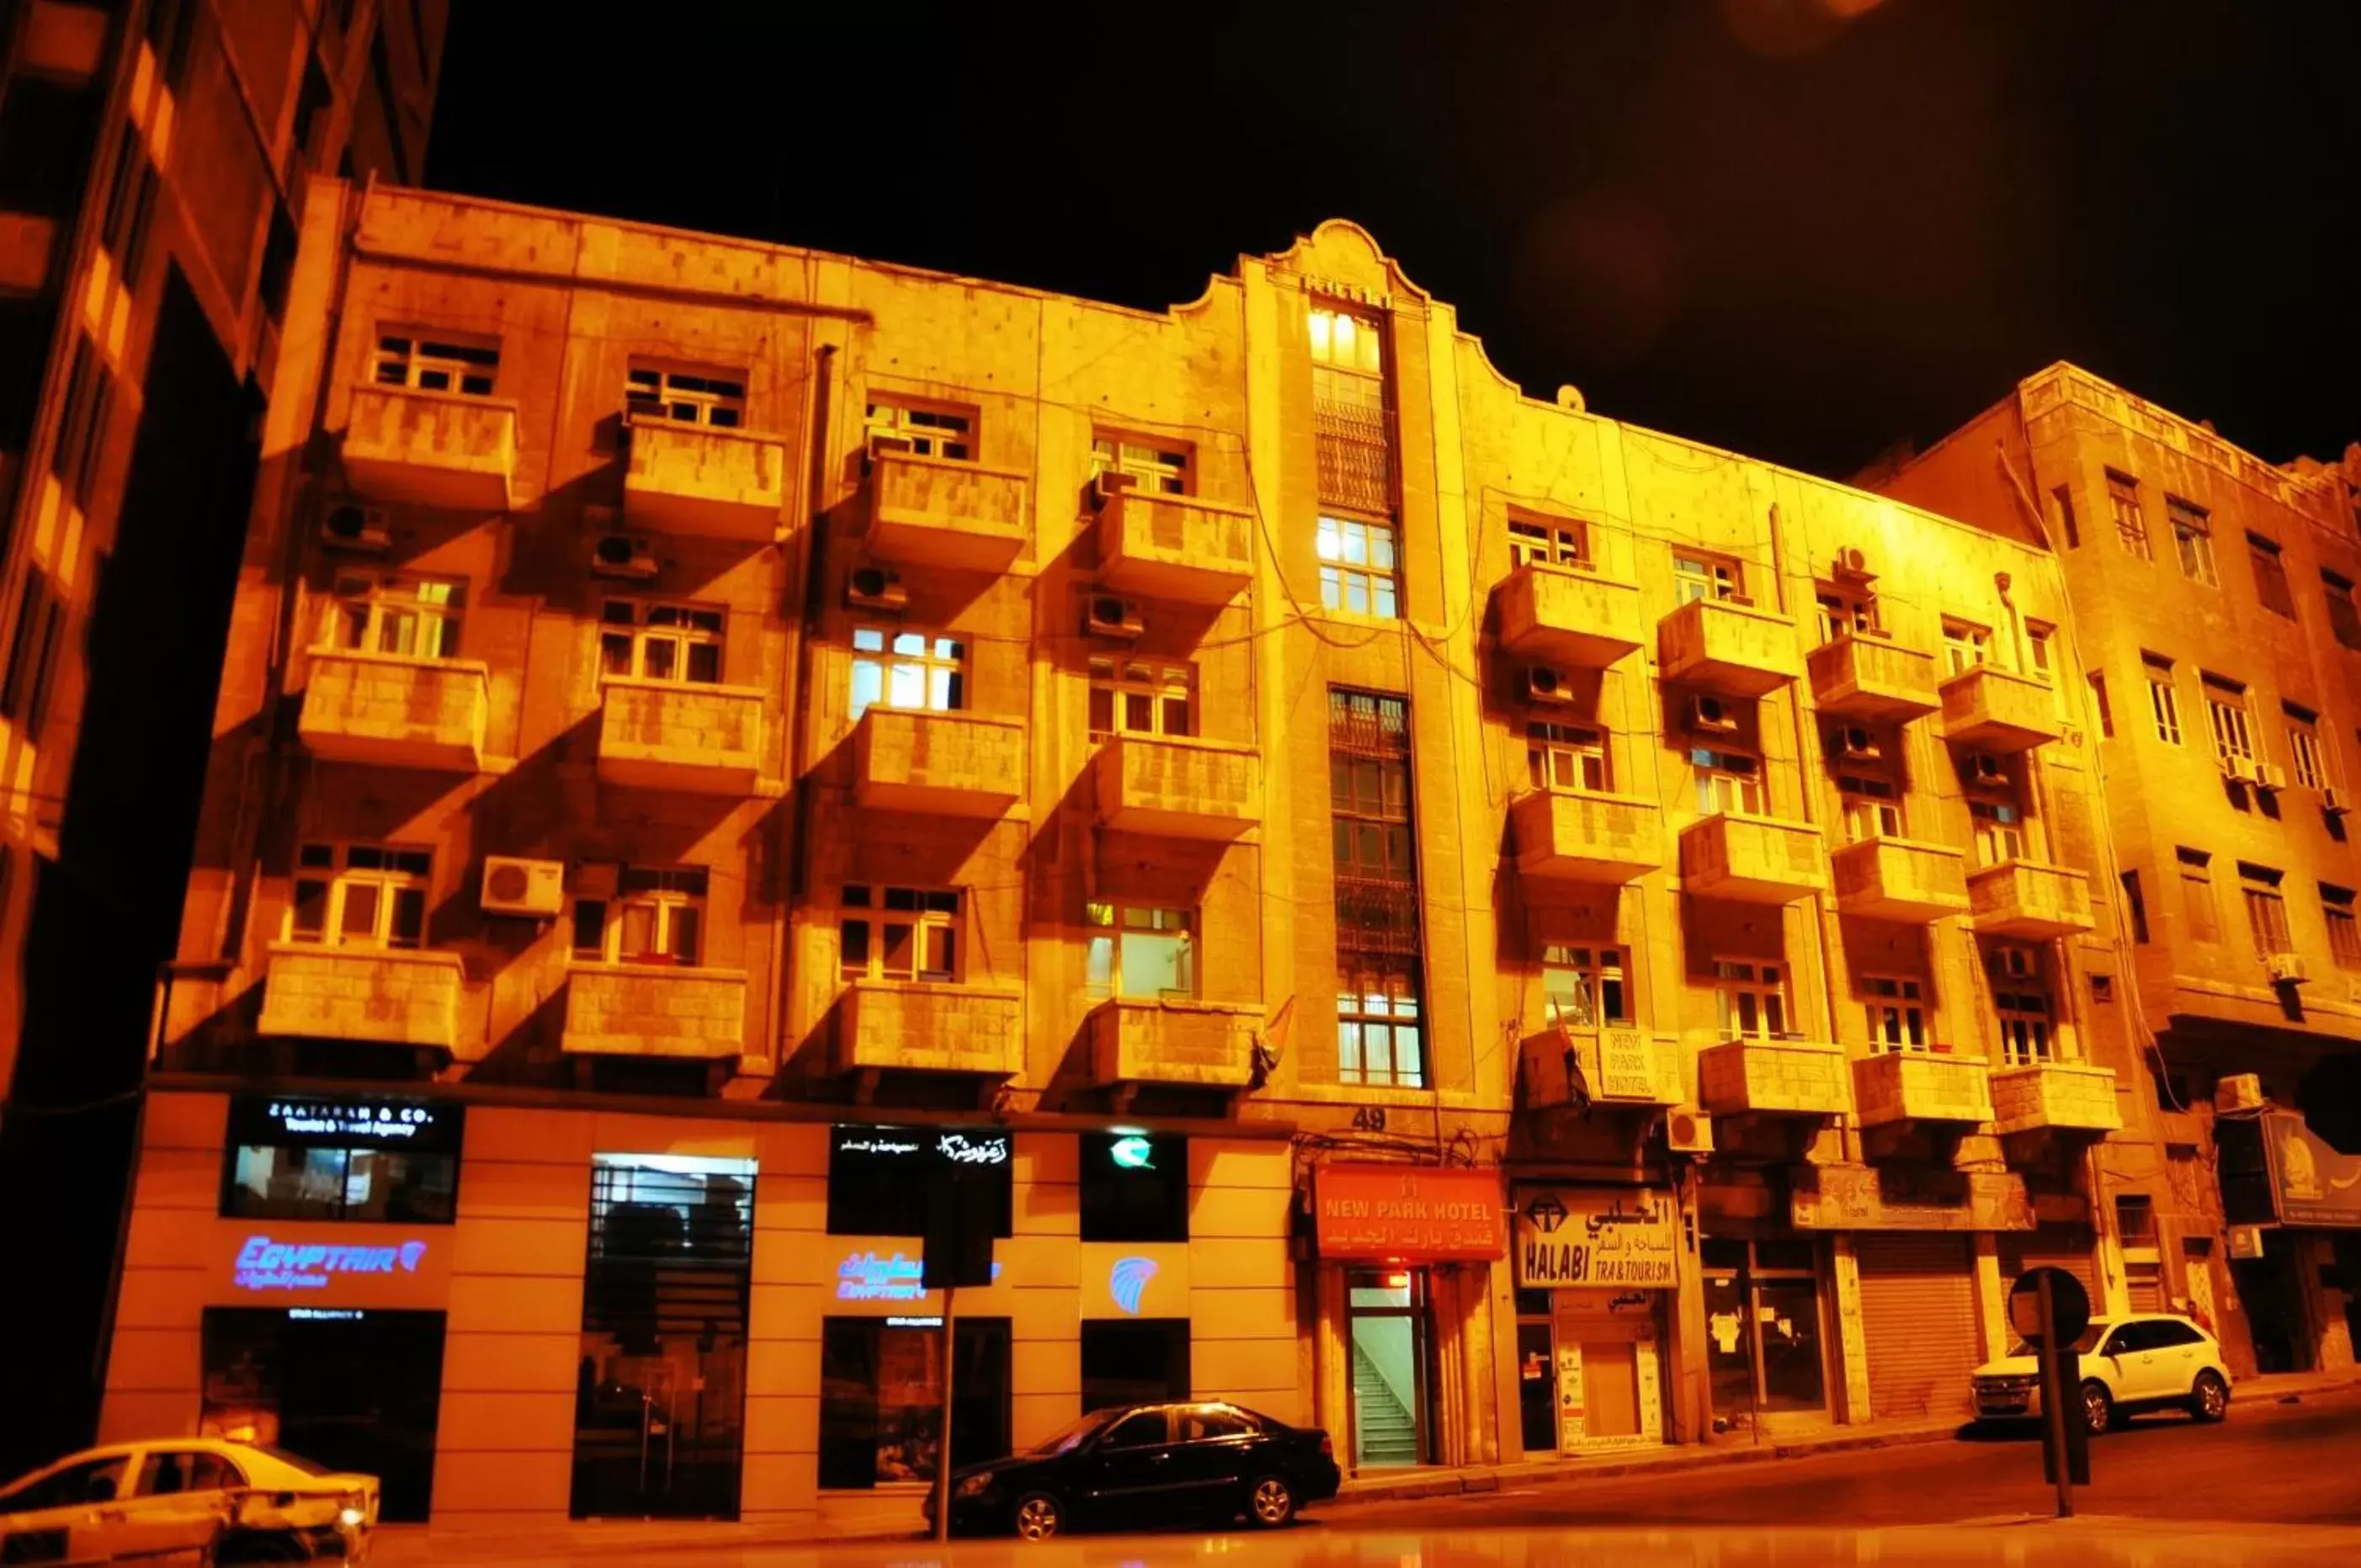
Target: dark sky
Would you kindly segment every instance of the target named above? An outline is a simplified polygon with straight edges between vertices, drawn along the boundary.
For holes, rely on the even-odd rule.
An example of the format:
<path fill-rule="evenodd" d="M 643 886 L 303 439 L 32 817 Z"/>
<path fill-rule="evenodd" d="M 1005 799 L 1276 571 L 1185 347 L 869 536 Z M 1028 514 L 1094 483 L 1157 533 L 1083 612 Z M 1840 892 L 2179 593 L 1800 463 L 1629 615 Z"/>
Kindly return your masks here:
<path fill-rule="evenodd" d="M 2272 458 L 2335 455 L 2361 431 L 2361 0 L 1622 0 L 1417 5 L 1372 0 L 1209 8 L 856 0 L 655 5 L 609 14 L 542 0 L 457 0 L 428 172 L 444 188 L 829 248 L 1150 307 L 1192 298 L 1240 252 L 1275 251 L 1325 215 L 1356 217 L 1536 396 L 1574 381 L 1599 411 L 1841 477 L 1903 436 L 1930 442 L 2055 358 L 2070 357 Z"/>

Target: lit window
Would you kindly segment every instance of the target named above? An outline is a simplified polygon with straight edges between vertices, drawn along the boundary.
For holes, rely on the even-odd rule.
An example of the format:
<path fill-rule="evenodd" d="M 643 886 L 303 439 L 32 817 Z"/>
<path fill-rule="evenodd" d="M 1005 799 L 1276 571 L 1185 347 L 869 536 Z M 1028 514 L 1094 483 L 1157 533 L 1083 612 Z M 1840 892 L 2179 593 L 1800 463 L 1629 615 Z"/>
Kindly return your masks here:
<path fill-rule="evenodd" d="M 1717 960 L 1714 965 L 1719 1027 L 1722 1040 L 1784 1037 L 1788 1034 L 1782 964 L 1752 960 Z"/>
<path fill-rule="evenodd" d="M 708 874 L 705 868 L 625 867 L 619 872 L 614 897 L 577 897 L 574 905 L 573 953 L 578 961 L 696 966 L 699 961 Z"/>
<path fill-rule="evenodd" d="M 1331 307 L 1313 307 L 1308 313 L 1319 496 L 1323 503 L 1375 514 L 1389 513 L 1394 502 L 1383 327 L 1378 319 Z"/>
<path fill-rule="evenodd" d="M 1191 455 L 1187 450 L 1145 441 L 1135 437 L 1101 434 L 1093 438 L 1091 468 L 1093 478 L 1111 473 L 1128 478 L 1137 489 L 1154 494 L 1182 495 L 1190 494 Z"/>
<path fill-rule="evenodd" d="M 1988 628 L 1946 618 L 1942 624 L 1946 657 L 1949 674 L 1956 675 L 1987 663 L 1990 653 L 1990 631 Z"/>
<path fill-rule="evenodd" d="M 2122 544 L 2127 553 L 2144 561 L 2152 559 L 2152 553 L 2142 510 L 2136 481 L 2114 470 L 2108 470 L 2106 477 L 2110 510 Z"/>
<path fill-rule="evenodd" d="M 950 983 L 959 979 L 961 894 L 956 891 L 849 884 L 841 889 L 840 919 L 840 974 L 845 980 L 879 979 Z"/>
<path fill-rule="evenodd" d="M 2297 618 L 2290 582 L 2287 574 L 2280 546 L 2276 542 L 2250 532 L 2247 536 L 2251 563 L 2258 601 L 2270 612 L 2291 620 Z"/>
<path fill-rule="evenodd" d="M 963 641 L 920 630 L 867 626 L 853 629 L 851 670 L 850 716 L 857 720 L 872 705 L 898 709 L 950 712 L 965 710 L 967 647 Z"/>
<path fill-rule="evenodd" d="M 716 684 L 721 679 L 724 614 L 719 609 L 628 600 L 607 600 L 602 609 L 600 649 L 603 673 L 606 676 L 681 684 Z"/>
<path fill-rule="evenodd" d="M 2219 587 L 2207 511 L 2190 503 L 2169 496 L 2166 499 L 2169 520 L 2173 532 L 2180 567 L 2185 576 L 2206 587 Z"/>
<path fill-rule="evenodd" d="M 1925 1051 L 1929 1048 L 1921 981 L 1914 977 L 1864 976 L 1858 984 L 1865 1004 L 1872 1049 L 1889 1051 Z"/>
<path fill-rule="evenodd" d="M 1595 729 L 1561 723 L 1537 721 L 1527 724 L 1529 777 L 1534 788 L 1603 793 L 1611 792 L 1609 757 L 1603 734 Z"/>
<path fill-rule="evenodd" d="M 330 649 L 418 659 L 455 658 L 458 653 L 464 589 L 460 583 L 374 572 L 338 572 L 333 587 L 334 599 L 325 620 L 323 646 Z"/>
<path fill-rule="evenodd" d="M 1362 959 L 1340 974 L 1338 995 L 1338 1078 L 1342 1083 L 1419 1087 L 1425 1082 L 1418 965 L 1414 962 L 1373 964 Z"/>
<path fill-rule="evenodd" d="M 746 397 L 744 378 L 739 373 L 635 362 L 627 369 L 626 411 L 632 417 L 719 428 L 735 428 L 743 424 Z"/>
<path fill-rule="evenodd" d="M 905 451 L 915 455 L 962 462 L 974 461 L 976 416 L 972 411 L 876 399 L 866 405 L 863 431 L 872 450 Z"/>
<path fill-rule="evenodd" d="M 1094 902 L 1087 905 L 1086 921 L 1091 929 L 1086 956 L 1086 990 L 1090 995 L 1152 999 L 1187 999 L 1198 994 L 1191 912 Z"/>
<path fill-rule="evenodd" d="M 1696 783 L 1697 809 L 1701 815 L 1732 814 L 1756 817 L 1763 814 L 1761 759 L 1752 754 L 1693 747 L 1690 755 Z"/>
<path fill-rule="evenodd" d="M 2361 970 L 2361 923 L 2356 923 L 2355 892 L 2322 883 L 2319 887 L 2331 956 L 2337 968 L 2349 970 Z"/>
<path fill-rule="evenodd" d="M 1575 521 L 1511 516 L 1508 525 L 1511 569 L 1536 565 L 1587 570 L 1591 566 L 1587 524 Z"/>
<path fill-rule="evenodd" d="M 432 861 L 429 850 L 360 843 L 300 845 L 285 927 L 286 940 L 343 947 L 418 948 L 423 940 Z"/>
<path fill-rule="evenodd" d="M 1675 550 L 1673 558 L 1676 595 L 1681 603 L 1709 599 L 1751 604 L 1742 592 L 1742 569 L 1738 562 L 1726 558 Z"/>
<path fill-rule="evenodd" d="M 488 398 L 494 392 L 499 361 L 498 343 L 489 339 L 469 339 L 437 334 L 429 337 L 404 328 L 379 335 L 373 355 L 373 378 L 377 384 Z"/>
<path fill-rule="evenodd" d="M 1623 1025 L 1631 1022 L 1624 953 L 1621 948 L 1548 944 L 1542 948 L 1542 979 L 1546 1021 L 1572 1029 L 1591 1030 L 1605 1025 Z"/>
<path fill-rule="evenodd" d="M 1120 733 L 1184 737 L 1192 735 L 1194 671 L 1188 666 L 1094 658 L 1089 661 L 1089 729 L 1093 738 Z"/>
<path fill-rule="evenodd" d="M 2151 703 L 2152 715 L 2158 738 L 2162 742 L 2176 746 L 2182 744 L 2182 734 L 2172 667 L 2169 662 L 2144 654 L 2143 661 Z"/>
<path fill-rule="evenodd" d="M 1322 600 L 1325 609 L 1382 619 L 1399 619 L 1400 570 L 1395 530 L 1389 525 L 1356 519 L 1320 517 L 1317 537 Z"/>

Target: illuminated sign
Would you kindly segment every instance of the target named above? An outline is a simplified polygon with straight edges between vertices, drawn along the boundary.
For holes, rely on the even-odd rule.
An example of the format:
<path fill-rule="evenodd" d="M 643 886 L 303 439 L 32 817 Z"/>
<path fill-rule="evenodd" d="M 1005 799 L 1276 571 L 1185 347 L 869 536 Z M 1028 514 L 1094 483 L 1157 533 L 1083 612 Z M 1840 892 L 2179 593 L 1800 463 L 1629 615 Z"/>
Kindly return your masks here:
<path fill-rule="evenodd" d="M 1148 1138 L 1136 1135 L 1118 1136 L 1109 1147 L 1110 1157 L 1117 1168 L 1133 1170 L 1153 1170 L 1153 1146 Z"/>
<path fill-rule="evenodd" d="M 241 1095 L 231 1102 L 227 1141 L 232 1146 L 253 1146 L 401 1148 L 456 1152 L 465 1114 L 463 1106 L 412 1101 L 342 1100 Z"/>
<path fill-rule="evenodd" d="M 1154 1259 L 1136 1255 L 1118 1258 L 1112 1266 L 1109 1278 L 1110 1294 L 1116 1306 L 1126 1314 L 1137 1315 L 1140 1309 L 1143 1294 L 1159 1267 Z"/>
<path fill-rule="evenodd" d="M 928 1295 L 922 1282 L 922 1258 L 898 1250 L 885 1255 L 870 1249 L 846 1255 L 838 1267 L 835 1294 L 838 1300 L 917 1301 Z M 994 1282 L 1000 1277 L 1001 1264 L 994 1262 L 992 1272 Z"/>
<path fill-rule="evenodd" d="M 333 1276 L 415 1274 L 429 1249 L 426 1241 L 413 1239 L 389 1245 L 342 1245 L 274 1243 L 267 1234 L 249 1234 L 236 1255 L 232 1279 L 237 1288 L 249 1290 L 326 1288 Z"/>
<path fill-rule="evenodd" d="M 1506 1251 L 1499 1175 L 1497 1170 L 1458 1167 L 1336 1163 L 1319 1167 L 1313 1182 L 1317 1254 L 1323 1258 L 1401 1265 L 1497 1259 Z"/>
<path fill-rule="evenodd" d="M 1530 1288 L 1580 1287 L 1670 1288 L 1675 1284 L 1677 1248 L 1675 1205 L 1668 1193 L 1641 1189 L 1565 1188 L 1520 1190 L 1514 1221 L 1516 1284 Z"/>
<path fill-rule="evenodd" d="M 999 1165 L 1007 1161 L 1011 1155 L 1010 1139 L 1005 1135 L 977 1136 L 960 1133 L 941 1135 L 937 1143 L 937 1152 L 945 1159 L 955 1164 L 978 1165 Z"/>

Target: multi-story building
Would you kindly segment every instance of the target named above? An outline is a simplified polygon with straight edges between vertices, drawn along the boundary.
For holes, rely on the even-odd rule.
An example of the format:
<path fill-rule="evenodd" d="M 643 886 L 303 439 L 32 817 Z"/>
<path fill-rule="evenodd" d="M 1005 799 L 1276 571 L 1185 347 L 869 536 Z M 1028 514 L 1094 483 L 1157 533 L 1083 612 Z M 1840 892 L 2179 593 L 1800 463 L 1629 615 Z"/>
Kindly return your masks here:
<path fill-rule="evenodd" d="M 269 6 L 163 0 L 107 4 L 27 0 L 0 9 L 0 1191 L 55 1193 L 55 1201 L 10 1203 L 0 1246 L 44 1264 L 44 1288 L 17 1294 L 18 1332 L 46 1354 L 13 1359 L 0 1379 L 0 1406 L 52 1413 L 0 1433 L 0 1470 L 91 1421 L 108 1266 L 115 1251 L 157 970 L 173 953 L 241 532 L 257 481 L 270 490 L 286 463 L 259 450 L 261 410 L 277 390 L 297 225 L 310 183 L 324 176 L 418 176 L 444 31 L 442 0 L 347 0 Z"/>
<path fill-rule="evenodd" d="M 2234 1356 L 2268 1370 L 2351 1365 L 2361 1203 L 2340 1204 L 2327 1186 L 2335 1146 L 2361 1150 L 2361 866 L 2349 839 L 2361 674 L 2361 452 L 2338 466 L 2271 466 L 2215 433 L 2063 363 L 2024 380 L 2000 403 L 1876 482 L 1883 491 L 2059 552 L 2087 670 L 2078 721 L 2092 728 L 2114 850 L 2103 882 L 2118 891 L 2125 962 L 2107 1010 L 2126 1017 L 2156 1090 L 2147 1116 L 2103 1152 L 2133 1306 L 2182 1304 L 2218 1324 Z M 2270 1168 L 2247 1170 L 2259 1208 L 2242 1213 L 2235 1196 L 2254 1136 L 2216 1148 L 2215 1107 L 2243 1125 L 2258 1105 L 2257 1091 L 2272 1105 Z"/>
<path fill-rule="evenodd" d="M 108 1377 L 105 1430 L 254 1431 L 386 1473 L 390 1509 L 448 1523 L 675 1512 L 848 1526 L 912 1519 L 939 1447 L 943 1362 L 956 1356 L 955 1455 L 1032 1443 L 1115 1398 L 1217 1396 L 1333 1431 L 1347 1467 L 1491 1461 L 1964 1409 L 1969 1367 L 2001 1346 L 2003 1268 L 2055 1258 L 2098 1280 L 2088 1151 L 2122 1123 L 2130 1045 L 2091 991 L 2114 949 L 2093 934 L 2092 767 L 2060 577 L 2042 547 L 1520 393 L 1359 229 L 1336 222 L 1158 313 L 804 251 L 407 191 L 320 186 L 307 207 L 272 428 L 297 471 L 253 511 L 180 952 L 167 985 Z M 1005 1207 L 994 1281 L 944 1305 L 918 1278 L 923 1189 L 946 1161 L 984 1168 Z"/>

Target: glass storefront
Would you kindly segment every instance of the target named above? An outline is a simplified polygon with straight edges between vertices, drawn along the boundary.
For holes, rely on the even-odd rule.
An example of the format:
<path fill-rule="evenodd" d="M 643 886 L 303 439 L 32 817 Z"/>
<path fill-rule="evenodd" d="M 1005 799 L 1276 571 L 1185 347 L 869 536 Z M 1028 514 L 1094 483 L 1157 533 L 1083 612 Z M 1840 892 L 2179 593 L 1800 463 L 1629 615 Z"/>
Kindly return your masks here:
<path fill-rule="evenodd" d="M 1353 1454 L 1357 1469 L 1430 1464 L 1433 1424 L 1431 1414 L 1433 1338 L 1427 1270 L 1421 1268 L 1389 1270 L 1349 1269 L 1345 1275 L 1351 1365 Z"/>
<path fill-rule="evenodd" d="M 1813 1241 L 1707 1238 L 1701 1244 L 1707 1328 L 1707 1365 L 1715 1425 L 1719 1431 L 1750 1431 L 1782 1417 L 1826 1414 L 1827 1392 L 1817 1249 Z"/>
<path fill-rule="evenodd" d="M 935 1480 L 941 1442 L 944 1332 L 937 1317 L 829 1318 L 822 1324 L 818 1484 L 823 1490 L 857 1490 Z M 1010 1323 L 1005 1318 L 959 1318 L 952 1333 L 958 1358 L 953 1378 L 953 1467 L 1002 1457 L 1010 1453 Z"/>

